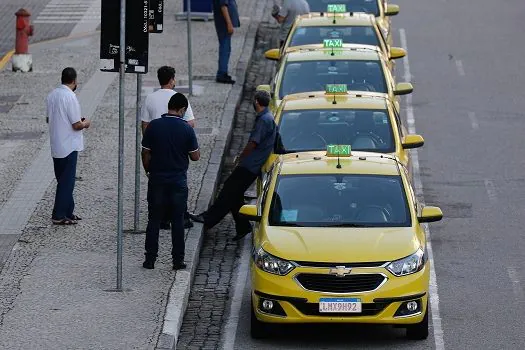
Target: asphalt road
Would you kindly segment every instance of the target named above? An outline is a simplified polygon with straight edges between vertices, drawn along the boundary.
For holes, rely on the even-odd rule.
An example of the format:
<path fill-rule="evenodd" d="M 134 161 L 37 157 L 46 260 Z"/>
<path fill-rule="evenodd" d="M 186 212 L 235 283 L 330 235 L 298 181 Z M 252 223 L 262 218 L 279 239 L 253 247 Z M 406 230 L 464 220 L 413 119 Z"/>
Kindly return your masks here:
<path fill-rule="evenodd" d="M 443 209 L 446 219 L 440 223 L 429 225 L 437 280 L 433 320 L 440 320 L 442 335 L 433 325 L 428 341 L 414 342 L 405 340 L 403 330 L 386 327 L 335 327 L 313 326 L 287 327 L 269 340 L 253 341 L 249 335 L 249 283 L 242 273 L 236 281 L 245 287 L 238 288 L 243 301 L 234 305 L 223 335 L 223 343 L 236 349 L 310 349 L 362 348 L 525 349 L 525 245 L 523 208 L 525 204 L 525 158 L 521 154 L 525 124 L 525 100 L 522 86 L 525 81 L 525 62 L 522 57 L 525 40 L 522 27 L 525 16 L 525 5 L 522 0 L 493 1 L 489 0 L 395 0 L 401 7 L 401 14 L 393 19 L 396 47 L 403 42 L 408 50 L 408 60 L 397 65 L 398 82 L 410 76 L 416 91 L 404 106 L 405 114 L 412 106 L 416 131 L 425 137 L 426 144 L 419 152 L 419 166 L 425 201 L 428 205 L 438 205 Z"/>

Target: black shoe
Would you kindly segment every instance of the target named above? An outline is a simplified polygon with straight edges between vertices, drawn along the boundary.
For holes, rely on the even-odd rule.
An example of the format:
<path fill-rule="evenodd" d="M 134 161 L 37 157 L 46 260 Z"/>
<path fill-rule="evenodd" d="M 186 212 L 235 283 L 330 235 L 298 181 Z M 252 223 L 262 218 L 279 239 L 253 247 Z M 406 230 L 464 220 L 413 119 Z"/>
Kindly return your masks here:
<path fill-rule="evenodd" d="M 193 221 L 196 222 L 200 223 L 204 223 L 205 222 L 204 213 L 196 214 L 188 213 L 189 218 Z"/>
<path fill-rule="evenodd" d="M 251 233 L 251 231 L 247 231 L 244 233 L 238 233 L 231 239 L 234 241 L 238 241 L 242 239 L 246 236 Z"/>
<path fill-rule="evenodd" d="M 169 221 L 164 221 L 166 222 L 161 222 L 160 225 L 160 229 L 164 230 L 168 230 L 171 229 L 171 225 Z"/>
<path fill-rule="evenodd" d="M 226 75 L 222 76 L 218 76 L 216 77 L 216 81 L 217 83 L 230 84 L 235 84 L 235 80 L 234 80 L 230 77 L 232 76 Z"/>
<path fill-rule="evenodd" d="M 189 217 L 185 217 L 184 220 L 184 228 L 187 229 L 192 228 L 194 226 L 192 221 L 191 221 Z"/>
<path fill-rule="evenodd" d="M 173 270 L 179 270 L 184 269 L 188 266 L 182 261 L 180 262 L 174 262 L 173 265 Z"/>
<path fill-rule="evenodd" d="M 146 260 L 144 261 L 142 266 L 147 269 L 154 269 L 154 265 L 155 261 L 151 260 Z"/>

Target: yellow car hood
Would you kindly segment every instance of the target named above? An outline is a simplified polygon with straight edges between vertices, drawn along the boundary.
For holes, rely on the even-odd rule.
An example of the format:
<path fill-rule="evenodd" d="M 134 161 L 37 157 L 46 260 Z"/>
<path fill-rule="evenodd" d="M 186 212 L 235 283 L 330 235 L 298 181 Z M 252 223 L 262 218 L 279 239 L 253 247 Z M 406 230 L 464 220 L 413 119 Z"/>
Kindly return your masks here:
<path fill-rule="evenodd" d="M 282 227 L 266 227 L 266 235 L 261 242 L 264 250 L 271 254 L 284 259 L 298 261 L 331 262 L 347 263 L 354 262 L 375 262 L 396 260 L 410 255 L 416 251 L 421 245 L 413 227 L 354 228 Z"/>

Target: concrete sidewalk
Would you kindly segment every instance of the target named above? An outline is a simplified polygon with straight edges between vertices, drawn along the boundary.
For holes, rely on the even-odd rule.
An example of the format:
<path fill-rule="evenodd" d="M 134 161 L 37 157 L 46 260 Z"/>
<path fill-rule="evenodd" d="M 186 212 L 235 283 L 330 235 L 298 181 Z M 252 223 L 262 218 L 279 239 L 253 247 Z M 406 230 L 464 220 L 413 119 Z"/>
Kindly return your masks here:
<path fill-rule="evenodd" d="M 124 294 L 104 291 L 115 287 L 116 241 L 116 217 L 118 114 L 118 87 L 116 74 L 98 72 L 99 33 L 93 33 L 80 37 L 33 45 L 34 72 L 25 75 L 11 73 L 9 64 L 0 74 L 0 250 L 0 349 L 139 349 L 172 348 L 175 344 L 191 284 L 191 276 L 198 256 L 201 237 L 200 224 L 188 232 L 186 253 L 189 270 L 175 273 L 171 269 L 170 236 L 167 230 L 161 233 L 161 251 L 155 271 L 142 269 L 144 235 L 127 234 L 124 238 Z M 190 194 L 190 208 L 200 210 L 207 207 L 214 192 L 225 148 L 229 139 L 234 112 L 241 94 L 244 76 L 251 54 L 256 30 L 268 1 L 247 0 L 239 3 L 242 27 L 237 30 L 233 38 L 230 71 L 239 81 L 233 87 L 214 83 L 217 62 L 217 42 L 213 22 L 193 22 L 193 67 L 199 94 L 190 98 L 197 120 L 197 132 L 201 148 L 202 160 L 191 165 L 189 174 Z M 75 66 L 79 73 L 79 95 L 84 115 L 93 119 L 93 126 L 85 132 L 86 148 L 79 159 L 75 196 L 78 214 L 84 218 L 79 225 L 67 227 L 52 226 L 50 220 L 55 188 L 49 151 L 44 99 L 48 92 L 58 83 L 61 69 L 66 66 Z M 144 93 L 156 86 L 156 68 L 167 63 L 176 67 L 178 84 L 187 83 L 186 51 L 186 22 L 176 22 L 173 15 L 182 9 L 181 0 L 165 3 L 165 33 L 150 35 L 150 73 L 144 77 Z M 135 91 L 135 77 L 128 74 L 126 82 L 126 151 L 124 220 L 125 228 L 131 228 L 133 223 Z M 145 198 L 146 178 L 142 177 L 141 228 L 145 229 L 147 212 Z"/>

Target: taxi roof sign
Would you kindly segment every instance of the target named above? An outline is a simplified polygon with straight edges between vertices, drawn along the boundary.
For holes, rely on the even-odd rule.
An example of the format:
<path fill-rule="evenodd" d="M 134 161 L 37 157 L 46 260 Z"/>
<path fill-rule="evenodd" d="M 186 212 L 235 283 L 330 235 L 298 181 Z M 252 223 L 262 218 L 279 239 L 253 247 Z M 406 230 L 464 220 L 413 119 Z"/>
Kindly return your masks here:
<path fill-rule="evenodd" d="M 347 94 L 348 92 L 347 84 L 327 84 L 325 87 L 325 93 L 328 94 Z"/>
<path fill-rule="evenodd" d="M 327 149 L 326 154 L 327 157 L 350 157 L 351 155 L 351 145 L 327 145 Z"/>
<path fill-rule="evenodd" d="M 346 11 L 346 5 L 344 4 L 328 4 L 327 7 L 327 12 L 330 13 L 345 13 Z"/>
<path fill-rule="evenodd" d="M 323 47 L 326 48 L 342 48 L 343 46 L 343 40 L 341 39 L 324 39 L 323 42 Z"/>

